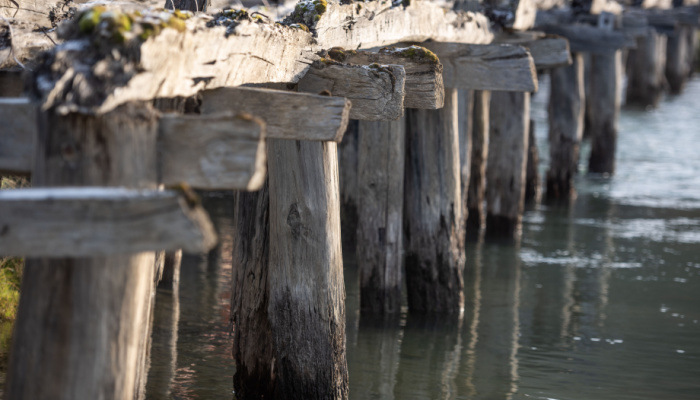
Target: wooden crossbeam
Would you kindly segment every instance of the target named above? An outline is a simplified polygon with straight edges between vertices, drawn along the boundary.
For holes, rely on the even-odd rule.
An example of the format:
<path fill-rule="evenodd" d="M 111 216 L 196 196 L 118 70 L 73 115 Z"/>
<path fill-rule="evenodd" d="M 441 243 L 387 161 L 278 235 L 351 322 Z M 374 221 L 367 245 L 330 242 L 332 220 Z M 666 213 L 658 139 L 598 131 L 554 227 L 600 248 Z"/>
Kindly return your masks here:
<path fill-rule="evenodd" d="M 204 115 L 219 112 L 248 113 L 258 116 L 266 122 L 266 137 L 280 139 L 331 141 L 340 142 L 346 129 L 350 114 L 351 104 L 349 100 L 339 97 L 332 97 L 306 93 L 300 93 L 277 90 L 253 88 L 235 87 L 202 91 L 202 100 L 201 111 Z"/>
<path fill-rule="evenodd" d="M 33 167 L 34 154 L 36 135 L 36 107 L 26 98 L 0 98 L 0 143 L 0 172 L 26 175 L 30 173 Z"/>
<path fill-rule="evenodd" d="M 437 54 L 443 65 L 443 79 L 446 87 L 461 89 L 527 92 L 536 91 L 538 86 L 535 65 L 532 57 L 523 46 L 501 44 L 479 45 L 452 43 L 429 42 L 421 44 Z"/>
<path fill-rule="evenodd" d="M 331 49 L 326 56 L 338 61 L 351 64 L 368 65 L 375 63 L 386 65 L 392 64 L 403 66 L 405 71 L 405 88 L 404 107 L 420 109 L 438 109 L 444 106 L 444 88 L 442 74 L 442 66 L 437 57 L 427 49 L 417 46 L 409 46 L 407 47 L 386 47 L 376 51 L 363 51 L 345 50 L 338 48 Z"/>
<path fill-rule="evenodd" d="M 266 171 L 265 124 L 259 119 L 246 114 L 237 116 L 230 112 L 203 116 L 167 114 L 161 117 L 159 125 L 159 137 L 158 150 L 160 157 L 161 182 L 167 186 L 183 182 L 194 188 L 205 189 L 225 189 L 258 190 L 264 182 Z"/>
<path fill-rule="evenodd" d="M 205 211 L 197 204 L 184 198 L 176 191 L 148 191 L 119 188 L 89 187 L 85 188 L 37 188 L 0 191 L 0 254 L 11 256 L 54 257 L 87 257 L 158 250 L 176 250 L 180 248 L 190 252 L 200 252 L 210 250 L 217 242 L 215 230 Z"/>
<path fill-rule="evenodd" d="M 570 65 L 572 61 L 568 41 L 567 39 L 557 35 L 550 35 L 540 32 L 527 31 L 529 32 L 503 32 L 496 37 L 496 42 L 505 44 L 520 45 L 528 49 L 534 61 L 536 68 L 541 69 L 555 68 L 556 67 Z"/>
<path fill-rule="evenodd" d="M 326 92 L 331 95 L 348 98 L 352 103 L 350 114 L 351 119 L 375 121 L 382 120 L 396 120 L 403 116 L 404 104 L 404 90 L 406 75 L 402 65 L 354 65 L 320 61 L 314 63 L 303 78 L 297 83 L 299 92 L 316 93 Z"/>
<path fill-rule="evenodd" d="M 570 48 L 572 52 L 579 52 L 599 54 L 617 50 L 624 48 L 633 48 L 637 45 L 633 37 L 627 36 L 624 32 L 612 30 L 602 29 L 594 26 L 583 24 L 563 24 L 561 25 L 544 25 L 537 28 L 547 33 L 559 35 L 568 39 Z"/>

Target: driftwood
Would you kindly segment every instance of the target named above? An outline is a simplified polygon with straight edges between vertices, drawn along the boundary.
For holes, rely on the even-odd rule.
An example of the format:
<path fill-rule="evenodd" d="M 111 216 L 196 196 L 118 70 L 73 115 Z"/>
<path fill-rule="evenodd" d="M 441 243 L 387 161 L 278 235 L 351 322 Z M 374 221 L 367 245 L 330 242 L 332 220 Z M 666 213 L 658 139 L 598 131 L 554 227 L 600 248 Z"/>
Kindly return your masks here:
<path fill-rule="evenodd" d="M 382 120 L 395 120 L 403 116 L 404 102 L 404 87 L 406 76 L 403 66 L 397 65 L 389 65 L 383 66 L 376 64 L 366 66 L 332 63 L 316 62 L 298 83 L 298 91 L 312 93 L 320 93 L 326 91 L 332 95 L 349 99 L 352 103 L 349 117 L 353 119 L 375 121 Z"/>
<path fill-rule="evenodd" d="M 591 151 L 588 171 L 594 173 L 610 174 L 614 173 L 617 135 L 617 127 L 620 110 L 620 99 L 618 94 L 622 80 L 623 68 L 621 58 L 621 51 L 605 54 L 595 54 L 591 56 L 589 92 L 587 98 L 592 99 L 588 104 L 586 112 L 589 118 L 591 137 Z"/>
<path fill-rule="evenodd" d="M 189 252 L 201 252 L 210 250 L 216 243 L 216 235 L 207 215 L 200 206 L 191 206 L 175 192 L 138 191 L 134 190 L 102 188 L 57 188 L 53 189 L 25 189 L 0 192 L 0 220 L 3 226 L 0 244 L 0 254 L 16 256 L 55 257 L 71 257 L 102 256 L 121 253 L 135 253 L 157 249 L 176 250 L 181 248 Z"/>
<path fill-rule="evenodd" d="M 537 79 L 534 62 L 527 50 L 520 46 L 500 44 L 480 45 L 454 43 L 424 42 L 424 46 L 437 54 L 443 65 L 443 79 L 446 87 L 471 90 L 532 91 L 537 91 Z"/>
<path fill-rule="evenodd" d="M 253 88 L 235 87 L 202 91 L 201 113 L 206 114 L 221 112 L 248 113 L 260 117 L 266 122 L 266 138 L 281 139 L 332 141 L 341 142 L 347 125 L 350 111 L 350 101 L 342 98 L 277 90 Z"/>
<path fill-rule="evenodd" d="M 261 120 L 249 115 L 236 115 L 226 113 L 201 116 L 167 114 L 160 118 L 158 150 L 160 155 L 160 182 L 168 186 L 184 182 L 193 187 L 203 189 L 231 189 L 258 190 L 265 180 L 265 125 Z"/>
<path fill-rule="evenodd" d="M 571 64 L 571 58 L 568 40 L 557 35 L 546 34 L 539 32 L 503 32 L 496 37 L 496 42 L 506 44 L 519 45 L 527 48 L 532 57 L 537 69 L 547 69 Z"/>
<path fill-rule="evenodd" d="M 486 237 L 497 239 L 503 238 L 508 239 L 518 238 L 520 232 L 520 226 L 524 205 L 525 183 L 529 133 L 530 93 L 506 92 L 493 92 L 491 98 L 489 144 L 487 170 L 487 180 L 486 195 L 488 207 L 486 221 Z"/>
<path fill-rule="evenodd" d="M 403 65 L 405 72 L 405 88 L 404 107 L 408 108 L 429 109 L 439 109 L 444 105 L 444 88 L 442 76 L 442 66 L 437 58 L 427 50 L 417 46 L 393 47 L 382 48 L 378 52 L 360 51 L 347 51 L 339 49 L 332 49 L 328 55 L 337 61 L 353 64 L 368 65 L 375 63 L 385 65 Z"/>
<path fill-rule="evenodd" d="M 36 106 L 25 98 L 0 98 L 0 141 L 0 172 L 6 172 L 18 174 L 28 174 L 32 171 L 35 147 L 36 129 Z"/>
<path fill-rule="evenodd" d="M 486 215 L 485 206 L 486 172 L 489 144 L 489 118 L 491 93 L 487 91 L 475 91 L 474 96 L 473 118 L 471 140 L 470 175 L 467 201 L 468 213 L 466 228 L 466 235 L 469 240 L 477 239 L 481 230 L 485 225 Z"/>

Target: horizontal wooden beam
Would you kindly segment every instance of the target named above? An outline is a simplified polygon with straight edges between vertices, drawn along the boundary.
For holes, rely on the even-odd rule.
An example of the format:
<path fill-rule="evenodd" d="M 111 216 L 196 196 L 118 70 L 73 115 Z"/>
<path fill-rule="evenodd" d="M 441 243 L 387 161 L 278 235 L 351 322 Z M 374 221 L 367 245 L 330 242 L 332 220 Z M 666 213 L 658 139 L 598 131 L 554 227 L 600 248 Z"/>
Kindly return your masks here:
<path fill-rule="evenodd" d="M 443 78 L 445 86 L 450 88 L 474 90 L 506 91 L 529 92 L 536 91 L 538 87 L 537 77 L 533 58 L 523 46 L 500 44 L 478 45 L 455 43 L 425 42 L 421 44 L 437 54 L 443 65 Z"/>
<path fill-rule="evenodd" d="M 624 32 L 612 30 L 602 29 L 594 26 L 583 24 L 573 24 L 563 25 L 546 25 L 537 28 L 547 33 L 559 35 L 568 39 L 571 52 L 577 52 L 599 54 L 613 51 L 624 48 L 633 48 L 637 45 L 633 37 L 627 36 Z"/>
<path fill-rule="evenodd" d="M 203 115 L 221 112 L 248 113 L 259 117 L 266 122 L 266 137 L 278 139 L 329 141 L 340 142 L 346 129 L 352 104 L 349 100 L 339 97 L 332 97 L 306 93 L 301 93 L 277 90 L 253 88 L 237 87 L 233 88 L 222 88 L 203 91 L 201 110 Z"/>
<path fill-rule="evenodd" d="M 531 55 L 537 69 L 546 69 L 569 65 L 572 63 L 568 40 L 558 35 L 550 35 L 540 32 L 517 32 L 513 31 L 500 34 L 496 37 L 496 42 L 504 44 L 519 45 L 527 48 Z"/>
<path fill-rule="evenodd" d="M 426 49 L 419 46 L 408 46 L 406 47 L 386 47 L 376 51 L 357 51 L 334 48 L 327 52 L 326 56 L 336 61 L 350 64 L 369 65 L 374 63 L 385 65 L 403 65 L 406 74 L 405 87 L 404 107 L 419 109 L 438 109 L 444 106 L 444 87 L 442 75 L 442 66 L 435 54 Z"/>
<path fill-rule="evenodd" d="M 259 119 L 246 114 L 235 115 L 229 112 L 202 116 L 167 114 L 162 116 L 159 123 L 159 135 L 158 150 L 160 157 L 161 182 L 167 186 L 185 183 L 194 188 L 205 189 L 221 189 L 258 190 L 264 182 L 266 173 L 265 123 Z"/>
<path fill-rule="evenodd" d="M 37 123 L 36 117 L 37 107 L 26 98 L 0 98 L 0 172 L 24 175 L 30 174 L 33 168 Z"/>
<path fill-rule="evenodd" d="M 144 191 L 119 188 L 84 187 L 80 188 L 22 189 L 0 191 L 0 255 L 9 256 L 53 257 L 88 257 L 159 250 L 176 250 L 181 248 L 187 252 L 204 252 L 212 248 L 217 242 L 216 233 L 208 216 L 201 206 L 184 198 L 176 191 Z"/>
<path fill-rule="evenodd" d="M 403 66 L 397 65 L 354 65 L 323 61 L 319 61 L 314 63 L 303 78 L 297 83 L 299 92 L 316 93 L 327 92 L 329 95 L 348 98 L 352 103 L 350 114 L 351 119 L 376 121 L 381 120 L 396 120 L 403 116 L 404 104 L 404 90 L 406 75 Z"/>

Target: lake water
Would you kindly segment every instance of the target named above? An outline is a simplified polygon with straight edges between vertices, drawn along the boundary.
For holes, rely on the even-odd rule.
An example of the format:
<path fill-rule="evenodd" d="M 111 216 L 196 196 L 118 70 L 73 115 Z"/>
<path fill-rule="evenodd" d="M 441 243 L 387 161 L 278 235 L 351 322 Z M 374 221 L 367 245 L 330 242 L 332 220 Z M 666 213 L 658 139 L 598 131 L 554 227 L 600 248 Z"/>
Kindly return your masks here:
<path fill-rule="evenodd" d="M 520 245 L 469 243 L 465 282 L 466 303 L 463 318 L 417 318 L 404 315 L 394 321 L 359 320 L 357 270 L 351 257 L 346 259 L 347 316 L 347 351 L 352 399 L 700 399 L 700 80 L 694 79 L 681 96 L 667 98 L 656 111 L 623 110 L 621 114 L 616 175 L 611 178 L 579 176 L 576 182 L 578 197 L 571 207 L 542 205 L 530 206 L 525 215 Z M 170 292 L 160 291 L 148 398 L 231 398 L 233 369 L 228 322 L 230 263 L 230 197 L 218 194 L 205 199 L 226 239 L 220 249 L 206 257 L 185 257 L 178 303 Z M 532 99 L 543 170 L 546 166 L 546 79 L 539 94 Z M 581 169 L 585 173 L 588 150 L 584 145 Z M 170 326 L 180 326 L 177 338 L 168 334 Z M 181 310 L 179 318 L 174 318 L 173 304 Z"/>

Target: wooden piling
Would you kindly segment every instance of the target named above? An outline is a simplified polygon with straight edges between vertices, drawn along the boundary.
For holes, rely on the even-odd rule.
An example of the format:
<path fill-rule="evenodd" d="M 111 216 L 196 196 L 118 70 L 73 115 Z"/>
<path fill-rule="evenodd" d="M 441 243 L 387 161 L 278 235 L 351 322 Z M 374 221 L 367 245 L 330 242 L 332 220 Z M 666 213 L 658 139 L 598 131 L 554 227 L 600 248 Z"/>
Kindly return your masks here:
<path fill-rule="evenodd" d="M 587 104 L 591 107 L 586 110 L 589 116 L 591 137 L 591 150 L 588 171 L 592 173 L 613 174 L 615 169 L 615 158 L 617 134 L 617 126 L 620 109 L 620 87 L 622 79 L 622 70 L 621 51 L 591 55 L 591 73 L 590 92 L 586 95 L 592 100 Z"/>
<path fill-rule="evenodd" d="M 666 37 L 653 29 L 649 29 L 646 36 L 637 37 L 637 48 L 629 50 L 627 62 L 627 72 L 628 80 L 626 96 L 626 104 L 644 107 L 657 107 L 663 95 L 666 83 L 664 75 L 666 58 Z"/>
<path fill-rule="evenodd" d="M 399 313 L 401 304 L 401 291 L 403 280 L 403 213 L 405 136 L 406 120 L 402 118 L 397 121 L 359 121 L 358 186 L 359 200 L 357 242 L 357 261 L 360 275 L 361 295 L 360 305 L 363 313 L 383 314 Z"/>
<path fill-rule="evenodd" d="M 345 354 L 345 296 L 340 236 L 337 149 L 335 142 L 309 142 L 269 140 L 270 230 L 270 247 L 269 276 L 270 294 L 268 310 L 275 348 L 274 373 L 277 380 L 274 398 L 301 399 L 345 399 L 348 395 L 348 378 Z"/>
<path fill-rule="evenodd" d="M 466 227 L 466 235 L 469 240 L 478 238 L 480 230 L 485 226 L 486 214 L 485 206 L 486 176 L 486 171 L 489 143 L 489 116 L 491 92 L 487 91 L 475 91 L 474 96 L 473 119 L 471 139 L 470 175 L 467 199 L 468 213 Z"/>
<path fill-rule="evenodd" d="M 428 110 L 407 109 L 404 223 L 406 258 L 405 263 L 409 310 L 414 313 L 438 312 L 459 313 L 463 304 L 463 283 L 462 272 L 464 261 L 464 221 L 462 215 L 458 130 L 458 101 L 456 89 L 446 89 L 444 109 Z"/>
<path fill-rule="evenodd" d="M 535 133 L 535 121 L 530 118 L 529 125 L 527 155 L 524 202 L 528 204 L 533 204 L 539 202 L 541 195 L 541 189 L 539 167 L 539 153 Z"/>
<path fill-rule="evenodd" d="M 358 138 L 359 120 L 350 120 L 342 141 L 337 146 L 338 150 L 339 170 L 339 182 L 341 202 L 341 221 L 342 241 L 344 246 L 353 249 L 357 242 L 358 200 Z"/>
<path fill-rule="evenodd" d="M 548 111 L 549 127 L 550 166 L 547 172 L 546 195 L 548 200 L 561 199 L 567 199 L 575 197 L 575 190 L 573 181 L 578 169 L 579 150 L 583 132 L 584 115 L 586 103 L 584 81 L 584 60 L 580 54 L 573 54 L 573 62 L 570 66 L 555 68 L 550 71 L 550 95 Z"/>
<path fill-rule="evenodd" d="M 667 42 L 665 76 L 668 83 L 671 94 L 680 94 L 692 70 L 692 63 L 688 63 L 689 55 L 696 49 L 688 47 L 693 43 L 687 38 L 694 33 L 694 28 L 687 26 L 678 26 L 674 32 L 668 36 Z"/>
<path fill-rule="evenodd" d="M 468 218 L 468 200 L 470 180 L 471 168 L 472 137 L 474 114 L 474 90 L 459 90 L 458 91 L 458 129 L 459 145 L 460 167 L 460 185 L 461 199 L 463 204 L 462 209 L 466 227 L 466 221 Z"/>
<path fill-rule="evenodd" d="M 143 252 L 102 257 L 47 259 L 28 259 L 26 263 L 5 394 L 7 399 L 74 399 L 79 398 L 128 399 L 143 398 L 144 392 L 147 347 L 150 339 L 149 324 L 154 283 L 155 252 Z M 157 118 L 151 108 L 144 104 L 127 104 L 104 115 L 58 114 L 51 110 L 41 114 L 33 186 L 126 186 L 138 188 L 156 188 L 156 154 Z"/>
<path fill-rule="evenodd" d="M 486 221 L 486 236 L 493 239 L 511 239 L 519 237 L 524 203 L 526 170 L 529 133 L 530 93 L 525 92 L 493 92 L 491 97 L 489 152 L 487 166 L 487 180 L 486 195 L 488 207 Z"/>

